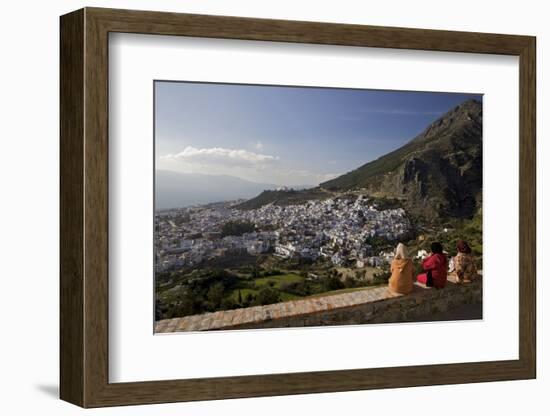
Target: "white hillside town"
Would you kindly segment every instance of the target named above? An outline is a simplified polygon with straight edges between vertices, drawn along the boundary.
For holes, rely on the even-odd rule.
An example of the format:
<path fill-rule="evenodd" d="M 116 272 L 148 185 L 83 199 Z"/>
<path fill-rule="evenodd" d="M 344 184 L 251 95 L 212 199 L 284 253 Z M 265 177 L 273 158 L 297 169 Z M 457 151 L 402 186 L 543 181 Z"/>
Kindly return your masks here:
<path fill-rule="evenodd" d="M 390 261 L 392 253 L 374 253 L 368 239 L 376 237 L 392 240 L 398 239 L 411 231 L 411 224 L 403 208 L 379 210 L 376 205 L 361 195 L 353 198 L 334 198 L 310 201 L 297 205 L 281 206 L 273 204 L 265 205 L 258 209 L 244 210 L 235 207 L 240 201 L 231 201 L 159 211 L 155 214 L 155 271 L 162 272 L 231 256 L 254 256 L 269 253 L 282 258 L 296 258 L 314 261 L 324 257 L 336 266 L 346 265 L 350 267 L 379 266 Z M 223 235 L 222 228 L 229 221 L 254 224 L 254 230 L 240 235 Z"/>

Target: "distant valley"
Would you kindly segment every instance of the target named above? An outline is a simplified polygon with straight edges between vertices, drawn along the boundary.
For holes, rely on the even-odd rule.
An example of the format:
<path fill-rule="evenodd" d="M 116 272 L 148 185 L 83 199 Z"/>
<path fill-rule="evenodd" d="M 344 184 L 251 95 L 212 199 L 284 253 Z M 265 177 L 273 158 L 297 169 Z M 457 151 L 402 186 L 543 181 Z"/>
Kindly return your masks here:
<path fill-rule="evenodd" d="M 204 204 L 226 200 L 245 199 L 252 198 L 265 190 L 276 189 L 277 185 L 250 182 L 236 177 L 225 175 L 211 175 L 182 173 L 164 170 L 156 170 L 156 209 L 164 209 L 181 207 L 198 204 Z"/>

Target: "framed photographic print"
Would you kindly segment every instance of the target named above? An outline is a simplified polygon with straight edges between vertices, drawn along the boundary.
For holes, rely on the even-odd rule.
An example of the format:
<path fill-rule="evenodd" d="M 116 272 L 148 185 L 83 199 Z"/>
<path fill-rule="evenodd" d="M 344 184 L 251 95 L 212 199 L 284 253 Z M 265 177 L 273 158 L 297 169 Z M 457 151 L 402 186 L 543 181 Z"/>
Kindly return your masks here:
<path fill-rule="evenodd" d="M 86 407 L 214 399 L 535 378 L 536 371 L 535 296 L 535 41 L 534 37 L 90 8 L 61 16 L 61 399 Z"/>

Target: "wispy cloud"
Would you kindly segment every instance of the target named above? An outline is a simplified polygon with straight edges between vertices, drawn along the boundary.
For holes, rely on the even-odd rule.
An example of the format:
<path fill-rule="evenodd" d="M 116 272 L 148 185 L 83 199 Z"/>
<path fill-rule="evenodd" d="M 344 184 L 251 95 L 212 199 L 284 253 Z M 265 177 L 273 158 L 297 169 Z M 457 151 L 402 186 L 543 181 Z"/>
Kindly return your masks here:
<path fill-rule="evenodd" d="M 260 151 L 264 149 L 264 146 L 262 142 L 258 141 L 251 143 L 252 147 L 257 150 Z"/>
<path fill-rule="evenodd" d="M 231 149 L 218 147 L 208 148 L 199 148 L 188 146 L 182 151 L 176 154 L 169 154 L 161 156 L 160 159 L 169 160 L 173 160 L 191 163 L 206 164 L 222 164 L 248 166 L 266 164 L 278 160 L 277 156 L 268 155 L 259 153 L 252 152 L 242 149 Z"/>
<path fill-rule="evenodd" d="M 218 174 L 234 176 L 254 182 L 265 183 L 271 183 L 288 186 L 299 185 L 316 185 L 340 175 L 336 173 L 322 173 L 318 171 L 303 169 L 295 169 L 283 161 L 277 156 L 240 149 L 232 149 L 220 147 L 202 148 L 187 146 L 179 153 L 160 155 L 158 161 L 157 168 L 187 173 Z"/>

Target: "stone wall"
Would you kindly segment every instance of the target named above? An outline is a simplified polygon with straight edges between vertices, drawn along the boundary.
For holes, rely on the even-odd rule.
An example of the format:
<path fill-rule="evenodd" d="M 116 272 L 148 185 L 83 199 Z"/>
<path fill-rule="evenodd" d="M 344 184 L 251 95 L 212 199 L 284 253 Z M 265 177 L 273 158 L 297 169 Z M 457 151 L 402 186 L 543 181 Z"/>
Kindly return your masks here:
<path fill-rule="evenodd" d="M 405 296 L 392 297 L 376 301 L 302 315 L 289 316 L 281 319 L 275 319 L 248 324 L 234 325 L 231 329 L 321 326 L 376 323 L 410 322 L 422 317 L 447 311 L 460 304 L 481 303 L 482 294 L 480 281 L 474 283 L 461 285 L 451 284 L 442 290 L 415 286 L 413 293 Z"/>
<path fill-rule="evenodd" d="M 457 306 L 467 304 L 482 304 L 482 283 L 481 278 L 471 283 L 458 284 L 450 283 L 442 290 L 415 285 L 413 292 L 407 295 L 398 295 L 390 292 L 385 286 L 366 289 L 347 293 L 262 306 L 210 313 L 179 318 L 163 320 L 156 323 L 155 332 L 168 332 L 268 328 L 293 327 L 380 323 L 410 322 L 420 319 L 429 320 L 430 315 L 443 313 Z"/>

